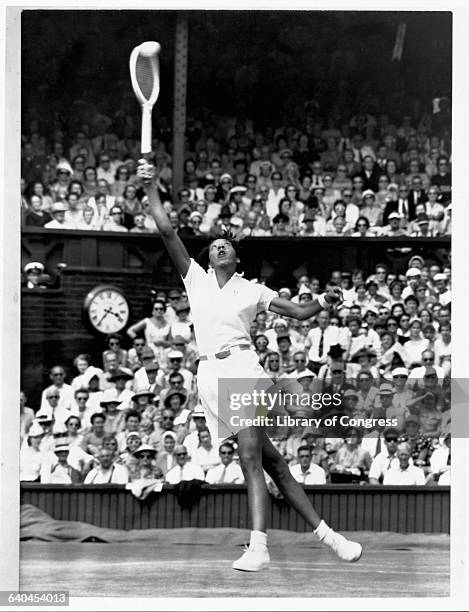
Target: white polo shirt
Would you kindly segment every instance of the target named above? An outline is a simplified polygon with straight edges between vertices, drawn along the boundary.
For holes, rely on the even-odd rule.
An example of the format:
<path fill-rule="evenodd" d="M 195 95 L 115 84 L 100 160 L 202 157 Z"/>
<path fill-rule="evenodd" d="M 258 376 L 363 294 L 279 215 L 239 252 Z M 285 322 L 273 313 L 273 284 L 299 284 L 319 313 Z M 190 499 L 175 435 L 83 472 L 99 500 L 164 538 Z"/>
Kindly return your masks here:
<path fill-rule="evenodd" d="M 318 465 L 312 462 L 310 466 L 306 472 L 303 472 L 300 464 L 293 465 L 289 468 L 292 475 L 297 482 L 307 485 L 318 485 L 326 483 L 326 475 L 324 469 Z"/>
<path fill-rule="evenodd" d="M 218 352 L 238 344 L 252 344 L 249 332 L 250 326 L 256 315 L 260 311 L 267 311 L 271 302 L 279 294 L 263 285 L 251 283 L 236 272 L 220 290 L 213 268 L 206 271 L 192 259 L 186 276 L 183 280 L 191 307 L 191 316 L 194 326 L 195 335 L 198 348 L 201 354 L 208 354 Z"/>
<path fill-rule="evenodd" d="M 243 484 L 245 480 L 240 466 L 237 463 L 233 462 L 226 466 L 222 464 L 208 470 L 205 479 L 206 482 L 210 484 L 221 484 L 225 483 L 232 484 Z"/>
<path fill-rule="evenodd" d="M 413 465 L 409 465 L 404 471 L 400 467 L 392 468 L 384 474 L 383 485 L 406 485 L 410 486 L 417 485 L 425 485 L 425 476 L 423 470 Z"/>
<path fill-rule="evenodd" d="M 166 482 L 169 484 L 177 484 L 182 481 L 188 481 L 196 479 L 203 481 L 205 478 L 204 473 L 201 467 L 197 465 L 190 463 L 186 463 L 183 467 L 176 465 L 167 472 L 166 477 Z"/>

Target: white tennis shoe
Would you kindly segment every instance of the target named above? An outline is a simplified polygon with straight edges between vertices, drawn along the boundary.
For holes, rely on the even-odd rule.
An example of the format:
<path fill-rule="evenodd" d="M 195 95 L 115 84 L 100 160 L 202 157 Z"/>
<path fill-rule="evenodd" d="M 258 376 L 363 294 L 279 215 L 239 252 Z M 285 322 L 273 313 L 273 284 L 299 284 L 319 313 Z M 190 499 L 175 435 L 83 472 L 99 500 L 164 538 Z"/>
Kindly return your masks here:
<path fill-rule="evenodd" d="M 347 539 L 342 535 L 336 532 L 331 529 L 331 533 L 329 533 L 323 541 L 327 545 L 332 549 L 341 560 L 348 562 L 355 562 L 359 560 L 362 554 L 362 545 Z"/>
<path fill-rule="evenodd" d="M 250 572 L 256 572 L 268 568 L 270 561 L 270 557 L 267 546 L 260 544 L 253 545 L 251 544 L 239 559 L 233 562 L 232 568 L 236 570 Z"/>

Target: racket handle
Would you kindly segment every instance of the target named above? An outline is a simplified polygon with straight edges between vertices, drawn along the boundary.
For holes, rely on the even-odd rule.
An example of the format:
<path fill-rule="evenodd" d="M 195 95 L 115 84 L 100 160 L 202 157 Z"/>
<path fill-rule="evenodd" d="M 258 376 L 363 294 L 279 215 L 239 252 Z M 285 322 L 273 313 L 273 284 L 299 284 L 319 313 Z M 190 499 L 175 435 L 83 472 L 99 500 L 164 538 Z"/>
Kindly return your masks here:
<path fill-rule="evenodd" d="M 150 153 L 152 149 L 152 106 L 142 105 L 142 115 L 141 138 L 141 153 L 146 154 Z"/>

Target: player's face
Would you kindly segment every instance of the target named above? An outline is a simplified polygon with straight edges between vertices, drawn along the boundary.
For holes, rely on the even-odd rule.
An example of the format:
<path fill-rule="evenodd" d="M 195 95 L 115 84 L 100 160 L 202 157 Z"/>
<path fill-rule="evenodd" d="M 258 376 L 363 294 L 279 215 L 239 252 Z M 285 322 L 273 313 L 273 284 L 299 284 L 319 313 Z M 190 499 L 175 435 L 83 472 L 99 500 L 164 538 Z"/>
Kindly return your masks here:
<path fill-rule="evenodd" d="M 237 261 L 238 259 L 235 250 L 229 241 L 224 239 L 217 239 L 211 243 L 209 250 L 209 263 L 212 268 L 232 266 L 236 266 Z"/>

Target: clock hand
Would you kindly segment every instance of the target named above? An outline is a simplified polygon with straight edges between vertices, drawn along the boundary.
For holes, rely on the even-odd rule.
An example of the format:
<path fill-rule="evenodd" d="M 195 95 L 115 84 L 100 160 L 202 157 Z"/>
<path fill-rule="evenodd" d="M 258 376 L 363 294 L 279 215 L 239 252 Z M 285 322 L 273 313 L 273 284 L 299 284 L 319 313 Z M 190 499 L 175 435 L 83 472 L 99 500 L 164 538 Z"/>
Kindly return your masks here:
<path fill-rule="evenodd" d="M 106 309 L 106 312 L 113 315 L 113 316 L 117 317 L 119 321 L 123 321 L 123 320 L 119 313 L 114 312 L 112 309 Z"/>
<path fill-rule="evenodd" d="M 106 317 L 108 316 L 109 312 L 106 308 L 105 311 L 105 312 L 101 318 L 96 324 L 96 326 L 99 326 Z"/>

